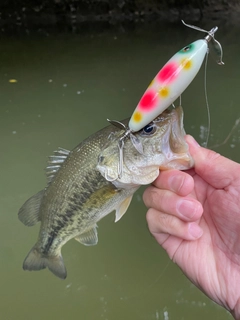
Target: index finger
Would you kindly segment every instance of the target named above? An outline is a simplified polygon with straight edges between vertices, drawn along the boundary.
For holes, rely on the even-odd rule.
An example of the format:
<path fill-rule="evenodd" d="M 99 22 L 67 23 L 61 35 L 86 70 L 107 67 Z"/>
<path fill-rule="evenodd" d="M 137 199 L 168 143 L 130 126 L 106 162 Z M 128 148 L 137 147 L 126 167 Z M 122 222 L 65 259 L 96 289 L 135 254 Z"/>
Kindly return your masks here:
<path fill-rule="evenodd" d="M 193 190 L 194 186 L 194 181 L 192 177 L 192 176 L 187 173 L 173 169 L 174 170 L 171 170 L 161 171 L 158 177 L 153 183 L 153 185 L 160 189 L 163 189 L 170 190 L 177 194 L 181 196 L 187 196 Z"/>
<path fill-rule="evenodd" d="M 212 150 L 206 148 L 200 147 L 192 136 L 188 135 L 186 137 L 186 142 L 188 143 L 190 152 L 193 158 L 195 163 L 194 167 L 196 174 L 200 176 L 204 180 L 213 187 L 217 189 L 223 189 L 228 187 L 231 185 L 239 186 L 240 164 L 233 161 L 219 154 Z"/>

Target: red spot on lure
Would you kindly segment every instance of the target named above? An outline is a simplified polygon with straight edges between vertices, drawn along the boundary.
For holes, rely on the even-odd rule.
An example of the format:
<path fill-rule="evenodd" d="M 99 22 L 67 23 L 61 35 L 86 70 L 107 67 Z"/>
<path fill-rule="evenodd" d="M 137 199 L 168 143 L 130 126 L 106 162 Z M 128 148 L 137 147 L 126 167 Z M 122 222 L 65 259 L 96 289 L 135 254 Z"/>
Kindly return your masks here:
<path fill-rule="evenodd" d="M 177 72 L 178 66 L 175 62 L 172 62 L 165 64 L 165 66 L 161 69 L 156 77 L 160 82 L 165 82 L 167 84 L 173 81 L 174 81 L 177 76 Z"/>
<path fill-rule="evenodd" d="M 146 91 L 144 95 L 142 97 L 139 103 L 139 109 L 142 111 L 147 111 L 145 112 L 152 110 L 155 106 L 157 102 L 156 95 L 155 91 L 151 91 L 149 90 L 150 91 Z"/>

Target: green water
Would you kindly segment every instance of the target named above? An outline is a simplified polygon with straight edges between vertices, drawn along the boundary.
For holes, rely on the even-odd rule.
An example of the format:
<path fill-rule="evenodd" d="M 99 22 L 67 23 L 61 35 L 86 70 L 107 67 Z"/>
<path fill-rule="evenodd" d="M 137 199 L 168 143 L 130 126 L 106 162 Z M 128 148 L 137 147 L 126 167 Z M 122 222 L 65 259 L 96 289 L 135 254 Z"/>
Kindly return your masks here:
<path fill-rule="evenodd" d="M 99 244 L 95 247 L 85 247 L 73 240 L 63 247 L 63 256 L 68 272 L 67 280 L 61 281 L 46 270 L 39 272 L 23 272 L 22 261 L 37 239 L 39 225 L 28 229 L 17 220 L 17 211 L 25 200 L 45 186 L 46 182 L 44 171 L 48 155 L 59 146 L 70 150 L 86 137 L 107 124 L 107 118 L 120 120 L 130 116 L 143 92 L 163 64 L 179 49 L 198 38 L 202 38 L 202 34 L 179 25 L 174 26 L 156 25 L 134 27 L 131 31 L 116 28 L 108 31 L 69 33 L 30 33 L 7 36 L 1 33 L 0 68 L 0 174 L 1 178 L 0 207 L 0 269 L 1 281 L 0 318 L 6 320 L 78 319 L 87 320 L 114 320 L 161 319 L 165 320 L 232 319 L 227 312 L 213 303 L 188 281 L 149 234 L 145 220 L 146 209 L 141 199 L 142 189 L 137 192 L 127 213 L 118 223 L 114 224 L 114 214 L 110 214 L 99 223 Z M 209 58 L 207 76 L 208 97 L 211 110 L 211 129 L 210 146 L 222 141 L 227 136 L 240 114 L 238 102 L 239 98 L 239 28 L 218 22 L 219 30 L 216 36 L 224 48 L 224 67 L 217 66 L 213 58 Z M 203 134 L 207 124 L 207 116 L 203 81 L 203 69 L 183 95 L 182 102 L 185 113 L 185 129 L 200 142 L 204 142 Z M 240 161 L 240 129 L 236 128 L 228 142 L 216 150 L 236 161 Z M 209 29 L 217 23 L 210 21 L 200 26 Z M 10 83 L 9 79 L 16 79 L 17 83 Z"/>

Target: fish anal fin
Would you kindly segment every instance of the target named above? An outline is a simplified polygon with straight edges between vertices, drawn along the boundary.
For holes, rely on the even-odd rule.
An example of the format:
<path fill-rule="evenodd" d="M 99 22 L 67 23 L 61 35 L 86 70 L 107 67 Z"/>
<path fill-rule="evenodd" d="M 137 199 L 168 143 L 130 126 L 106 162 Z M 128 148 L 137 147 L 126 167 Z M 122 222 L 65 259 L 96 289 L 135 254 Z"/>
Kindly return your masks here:
<path fill-rule="evenodd" d="M 24 225 L 28 226 L 32 226 L 36 224 L 36 223 L 40 221 L 39 210 L 44 193 L 45 190 L 42 190 L 27 200 L 19 210 L 18 215 L 19 219 Z"/>
<path fill-rule="evenodd" d="M 75 237 L 75 241 L 76 240 L 82 244 L 86 246 L 90 246 L 95 245 L 99 242 L 98 241 L 97 226 L 96 226 L 91 229 Z"/>
<path fill-rule="evenodd" d="M 123 215 L 124 215 L 128 208 L 131 202 L 133 195 L 130 196 L 122 201 L 118 207 L 116 208 L 115 221 L 116 222 L 120 220 Z"/>
<path fill-rule="evenodd" d="M 23 263 L 23 269 L 25 270 L 32 271 L 36 271 L 47 268 L 55 275 L 61 279 L 65 279 L 67 276 L 66 268 L 65 267 L 61 254 L 54 256 L 50 256 L 41 254 L 38 250 L 36 246 L 34 246 L 25 259 Z"/>

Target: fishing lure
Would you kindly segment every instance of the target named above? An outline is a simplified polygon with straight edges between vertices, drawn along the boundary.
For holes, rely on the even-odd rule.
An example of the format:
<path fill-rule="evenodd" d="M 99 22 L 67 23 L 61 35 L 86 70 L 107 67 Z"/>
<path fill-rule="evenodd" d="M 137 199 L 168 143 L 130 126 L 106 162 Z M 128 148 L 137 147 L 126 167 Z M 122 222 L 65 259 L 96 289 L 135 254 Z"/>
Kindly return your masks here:
<path fill-rule="evenodd" d="M 216 26 L 209 31 L 204 30 L 194 26 L 189 25 L 182 21 L 184 25 L 197 30 L 205 32 L 209 34 L 203 39 L 198 40 L 186 46 L 179 51 L 165 64 L 152 81 L 140 100 L 129 121 L 129 129 L 133 132 L 139 131 L 154 119 L 173 103 L 177 99 L 193 80 L 199 70 L 208 51 L 208 44 L 212 39 L 219 51 L 220 59 L 217 64 L 224 64 L 222 61 L 222 49 L 220 44 L 214 37 L 215 32 L 219 29 Z"/>
<path fill-rule="evenodd" d="M 182 93 L 192 81 L 198 72 L 208 51 L 208 46 L 211 41 L 214 45 L 214 48 L 217 53 L 218 57 L 217 63 L 220 65 L 224 64 L 222 60 L 223 53 L 221 45 L 215 38 L 214 35 L 218 29 L 217 26 L 208 31 L 192 25 L 187 24 L 182 20 L 183 24 L 188 27 L 208 34 L 204 38 L 196 41 L 186 46 L 178 52 L 165 64 L 152 81 L 139 102 L 129 121 L 128 127 L 118 121 L 107 119 L 110 123 L 125 131 L 124 135 L 119 140 L 119 155 L 118 178 L 121 179 L 123 167 L 123 157 L 124 141 L 129 136 L 135 148 L 141 153 L 143 152 L 143 148 L 133 133 L 141 130 L 172 104 Z"/>

